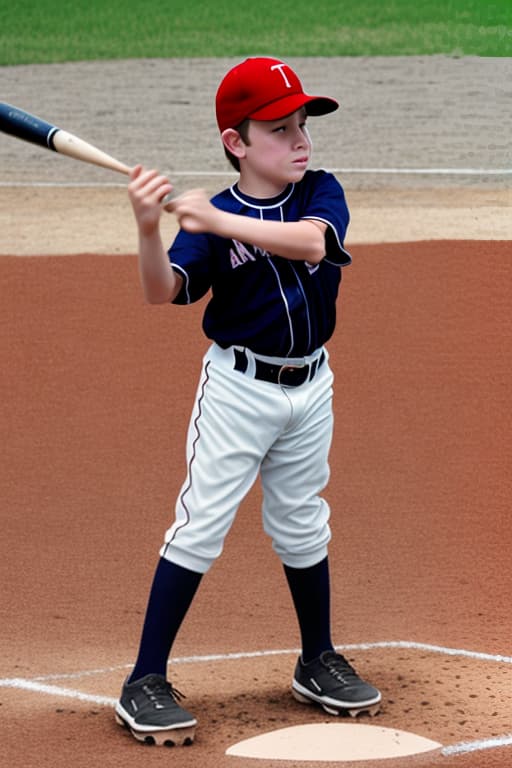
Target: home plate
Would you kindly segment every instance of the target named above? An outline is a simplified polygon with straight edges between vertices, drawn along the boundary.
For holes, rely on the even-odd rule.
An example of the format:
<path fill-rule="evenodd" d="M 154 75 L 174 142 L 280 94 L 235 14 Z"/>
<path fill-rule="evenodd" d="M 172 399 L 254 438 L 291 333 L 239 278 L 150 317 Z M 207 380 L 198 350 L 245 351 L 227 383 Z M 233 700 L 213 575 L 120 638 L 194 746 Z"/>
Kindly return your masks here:
<path fill-rule="evenodd" d="M 439 749 L 443 746 L 434 741 L 401 730 L 361 724 L 306 724 L 273 731 L 240 742 L 227 749 L 226 754 L 240 757 L 279 760 L 338 762 L 405 757 Z"/>

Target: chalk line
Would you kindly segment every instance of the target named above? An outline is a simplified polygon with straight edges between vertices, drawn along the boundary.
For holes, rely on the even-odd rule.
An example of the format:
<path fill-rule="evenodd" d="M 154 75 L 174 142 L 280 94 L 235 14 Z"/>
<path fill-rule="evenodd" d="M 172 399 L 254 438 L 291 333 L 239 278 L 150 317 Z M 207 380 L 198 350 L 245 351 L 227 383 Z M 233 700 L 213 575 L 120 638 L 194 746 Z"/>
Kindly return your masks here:
<path fill-rule="evenodd" d="M 335 645 L 336 651 L 352 651 L 386 649 L 394 649 L 417 650 L 435 653 L 443 655 L 464 657 L 479 661 L 486 661 L 499 663 L 512 664 L 512 657 L 499 654 L 494 654 L 416 642 L 412 641 L 378 641 L 367 643 L 345 644 Z M 171 665 L 232 661 L 287 655 L 297 655 L 301 652 L 299 648 L 291 648 L 289 649 L 274 649 L 226 653 L 172 657 Z M 49 675 L 37 676 L 31 679 L 38 682 L 54 680 L 76 679 L 117 672 L 132 668 L 131 663 L 71 673 L 56 673 Z M 0 678 L 0 687 L 3 682 Z"/>
<path fill-rule="evenodd" d="M 78 690 L 65 688 L 60 686 L 50 685 L 34 681 L 21 678 L 14 678 L 0 680 L 0 687 L 11 688 L 32 691 L 37 693 L 69 698 L 76 700 L 94 703 L 98 705 L 110 706 L 114 706 L 117 700 L 113 698 L 84 693 Z"/>
<path fill-rule="evenodd" d="M 446 756 L 464 754 L 498 748 L 512 746 L 512 734 L 506 734 L 506 735 L 470 742 L 462 742 L 442 748 L 441 753 Z"/>

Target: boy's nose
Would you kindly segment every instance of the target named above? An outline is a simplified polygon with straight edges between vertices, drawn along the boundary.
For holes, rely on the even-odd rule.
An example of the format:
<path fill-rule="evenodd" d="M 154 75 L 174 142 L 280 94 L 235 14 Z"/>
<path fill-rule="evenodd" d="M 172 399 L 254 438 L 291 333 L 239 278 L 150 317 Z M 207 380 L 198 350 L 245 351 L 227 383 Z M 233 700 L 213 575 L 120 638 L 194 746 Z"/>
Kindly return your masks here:
<path fill-rule="evenodd" d="M 308 142 L 308 140 L 306 136 L 302 130 L 301 129 L 297 129 L 296 134 L 294 138 L 294 143 L 298 146 L 307 146 Z"/>

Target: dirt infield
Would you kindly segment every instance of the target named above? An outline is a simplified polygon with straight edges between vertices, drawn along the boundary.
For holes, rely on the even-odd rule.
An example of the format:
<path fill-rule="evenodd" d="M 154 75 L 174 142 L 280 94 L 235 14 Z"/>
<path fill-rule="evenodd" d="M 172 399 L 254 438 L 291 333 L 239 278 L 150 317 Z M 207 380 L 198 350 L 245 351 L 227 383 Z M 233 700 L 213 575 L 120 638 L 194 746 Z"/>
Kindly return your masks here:
<path fill-rule="evenodd" d="M 174 650 L 173 680 L 200 721 L 195 746 L 178 751 L 140 747 L 115 726 L 111 708 L 134 656 L 152 570 L 183 474 L 185 432 L 205 341 L 200 331 L 201 305 L 180 309 L 144 306 L 138 283 L 134 232 L 123 188 L 106 186 L 106 173 L 8 139 L 0 141 L 0 183 L 28 186 L 0 186 L 2 375 L 0 380 L 2 537 L 0 620 L 0 710 L 3 726 L 1 765 L 34 768 L 154 766 L 178 762 L 182 768 L 276 768 L 276 763 L 225 756 L 227 747 L 257 733 L 306 722 L 328 722 L 327 716 L 296 703 L 288 691 L 299 637 L 282 570 L 261 530 L 258 486 L 242 507 L 221 559 L 204 580 Z M 359 670 L 384 691 L 379 725 L 407 730 L 441 742 L 443 751 L 393 763 L 391 767 L 504 768 L 510 764 L 512 708 L 510 513 L 512 454 L 511 334 L 512 242 L 509 189 L 505 175 L 462 176 L 341 173 L 353 215 L 349 246 L 355 261 L 344 273 L 338 330 L 329 346 L 336 379 L 336 424 L 328 498 L 332 507 L 333 636 Z M 488 109 L 504 117 L 510 88 L 502 61 L 433 59 L 334 61 L 327 70 L 321 59 L 297 64 L 309 88 L 344 97 L 348 118 L 329 165 L 338 168 L 381 166 L 462 167 L 469 163 L 504 169 L 512 140 Z M 4 98 L 47 115 L 130 162 L 146 146 L 150 165 L 176 140 L 180 183 L 224 184 L 223 176 L 192 176 L 193 171 L 224 173 L 218 147 L 210 142 L 211 114 L 198 115 L 193 140 L 183 130 L 226 61 L 109 63 L 30 68 L 3 68 Z M 172 70 L 174 94 L 158 124 L 163 77 Z M 113 86 L 108 103 L 97 101 L 106 81 Z M 92 187 L 40 186 L 64 182 Z M 319 131 L 337 131 L 319 119 Z M 115 122 L 124 104 L 125 122 Z"/>

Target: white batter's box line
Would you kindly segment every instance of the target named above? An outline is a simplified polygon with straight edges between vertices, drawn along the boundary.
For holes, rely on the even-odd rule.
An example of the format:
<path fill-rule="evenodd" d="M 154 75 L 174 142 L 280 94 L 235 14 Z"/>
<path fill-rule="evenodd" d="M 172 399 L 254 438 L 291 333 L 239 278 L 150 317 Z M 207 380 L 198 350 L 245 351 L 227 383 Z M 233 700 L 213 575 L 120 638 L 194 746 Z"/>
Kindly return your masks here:
<path fill-rule="evenodd" d="M 451 656 L 455 656 L 464 657 L 480 661 L 488 661 L 508 664 L 512 664 L 512 656 L 508 656 L 448 647 L 410 641 L 377 641 L 379 642 L 337 646 L 337 650 L 369 650 L 381 648 L 385 649 L 388 648 L 419 650 Z"/>
<path fill-rule="evenodd" d="M 356 651 L 386 649 L 399 649 L 424 651 L 442 655 L 463 657 L 478 661 L 487 661 L 497 663 L 512 664 L 512 657 L 499 654 L 493 654 L 411 641 L 378 641 L 366 643 L 343 644 L 334 646 L 337 651 Z M 273 649 L 226 653 L 185 656 L 172 658 L 171 665 L 237 661 L 249 659 L 301 654 L 300 647 L 289 649 Z M 78 679 L 114 673 L 131 669 L 133 664 L 124 664 L 70 673 L 56 673 L 48 675 L 34 676 L 31 680 L 37 683 L 44 683 L 49 681 Z M 8 685 L 11 679 L 0 679 L 0 687 Z"/>
<path fill-rule="evenodd" d="M 449 756 L 458 755 L 487 750 L 508 747 L 512 746 L 512 734 L 504 734 L 506 735 L 468 742 L 462 742 L 447 746 L 442 748 L 441 753 L 445 756 Z"/>
<path fill-rule="evenodd" d="M 411 641 L 377 641 L 373 642 L 336 645 L 335 649 L 342 652 L 387 649 L 398 649 L 424 651 L 447 656 L 454 656 L 467 658 L 477 661 L 487 661 L 497 663 L 512 664 L 512 656 L 474 651 Z M 249 659 L 301 654 L 300 648 L 293 648 L 289 649 L 273 649 L 226 653 L 185 656 L 172 658 L 171 665 L 237 661 Z M 114 673 L 132 668 L 132 663 L 70 673 L 58 673 L 32 677 L 33 681 L 40 682 L 76 679 Z M 0 687 L 5 682 L 0 679 Z"/>
<path fill-rule="evenodd" d="M 336 651 L 353 651 L 387 649 L 399 649 L 425 651 L 442 655 L 463 657 L 478 661 L 486 661 L 498 663 L 512 664 L 512 656 L 501 655 L 435 645 L 410 641 L 379 641 L 371 643 L 363 643 L 336 645 Z M 299 647 L 290 649 L 274 649 L 216 654 L 185 656 L 172 658 L 171 665 L 235 661 L 286 655 L 298 655 L 301 651 Z M 117 672 L 130 669 L 132 664 L 125 664 L 71 673 L 57 673 L 49 675 L 37 676 L 31 679 L 40 682 L 55 680 L 77 679 Z"/>
<path fill-rule="evenodd" d="M 59 686 L 46 684 L 33 680 L 29 680 L 22 678 L 13 678 L 0 680 L 0 687 L 31 691 L 36 693 L 68 698 L 75 700 L 92 703 L 101 706 L 115 706 L 117 700 L 110 697 L 101 696 Z"/>

